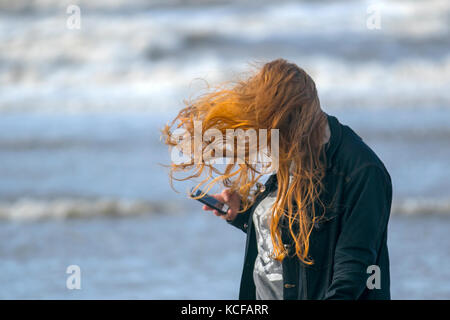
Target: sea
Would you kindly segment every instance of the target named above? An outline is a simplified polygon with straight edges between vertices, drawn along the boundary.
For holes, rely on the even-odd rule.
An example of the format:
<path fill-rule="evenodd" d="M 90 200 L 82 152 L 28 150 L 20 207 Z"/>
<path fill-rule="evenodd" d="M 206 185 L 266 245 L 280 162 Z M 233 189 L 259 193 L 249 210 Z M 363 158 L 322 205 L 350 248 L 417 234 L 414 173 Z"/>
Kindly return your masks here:
<path fill-rule="evenodd" d="M 168 178 L 170 154 L 161 137 L 161 130 L 193 96 L 213 85 L 242 76 L 256 64 L 282 57 L 304 68 L 315 80 L 323 109 L 353 129 L 382 159 L 392 178 L 393 200 L 388 242 L 391 264 L 391 293 L 393 299 L 450 299 L 450 86 L 450 4 L 449 0 L 333 1 L 132 0 L 106 1 L 2 0 L 0 7 L 0 299 L 237 299 L 245 246 L 245 234 L 212 215 L 202 211 L 200 204 L 187 198 L 187 191 L 194 182 L 176 182 L 172 189 Z M 67 282 L 73 265 L 80 269 L 80 289 L 71 289 Z M 79 19 L 79 29 L 69 22 Z"/>

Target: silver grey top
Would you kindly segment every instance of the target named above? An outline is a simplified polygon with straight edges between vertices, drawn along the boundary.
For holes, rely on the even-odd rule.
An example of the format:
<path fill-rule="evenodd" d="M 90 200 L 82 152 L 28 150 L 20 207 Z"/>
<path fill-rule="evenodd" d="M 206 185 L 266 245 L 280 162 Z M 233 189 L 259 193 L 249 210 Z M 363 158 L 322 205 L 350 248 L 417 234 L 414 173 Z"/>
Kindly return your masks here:
<path fill-rule="evenodd" d="M 259 203 L 253 213 L 253 223 L 255 228 L 256 234 L 258 254 L 255 261 L 253 275 L 254 281 L 256 288 L 256 300 L 283 300 L 283 294 L 282 263 L 272 258 L 273 247 L 270 232 L 269 223 L 269 219 L 271 215 L 271 208 L 276 199 L 276 190 Z"/>

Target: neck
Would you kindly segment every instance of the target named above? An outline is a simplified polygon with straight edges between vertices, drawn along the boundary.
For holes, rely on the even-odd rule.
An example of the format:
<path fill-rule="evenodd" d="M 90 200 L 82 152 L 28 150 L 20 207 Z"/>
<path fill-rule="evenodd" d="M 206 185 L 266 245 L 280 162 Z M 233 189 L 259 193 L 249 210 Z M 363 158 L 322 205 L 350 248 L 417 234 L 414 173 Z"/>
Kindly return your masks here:
<path fill-rule="evenodd" d="M 327 118 L 326 117 L 325 128 L 325 132 L 324 137 L 323 144 L 325 144 L 329 141 L 331 134 L 330 128 L 328 122 Z"/>

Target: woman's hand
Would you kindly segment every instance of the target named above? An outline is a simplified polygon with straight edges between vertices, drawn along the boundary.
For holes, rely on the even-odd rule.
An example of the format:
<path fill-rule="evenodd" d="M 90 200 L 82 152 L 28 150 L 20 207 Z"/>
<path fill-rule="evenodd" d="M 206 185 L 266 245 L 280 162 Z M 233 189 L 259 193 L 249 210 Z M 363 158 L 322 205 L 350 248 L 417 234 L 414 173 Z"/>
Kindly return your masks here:
<path fill-rule="evenodd" d="M 240 207 L 241 201 L 240 197 L 237 192 L 232 193 L 230 189 L 225 189 L 219 194 L 215 194 L 211 196 L 221 202 L 227 204 L 229 207 L 227 214 L 221 214 L 216 210 L 206 205 L 203 206 L 203 210 L 208 211 L 212 211 L 217 216 L 221 217 L 221 218 L 229 221 L 234 220 L 238 213 Z"/>

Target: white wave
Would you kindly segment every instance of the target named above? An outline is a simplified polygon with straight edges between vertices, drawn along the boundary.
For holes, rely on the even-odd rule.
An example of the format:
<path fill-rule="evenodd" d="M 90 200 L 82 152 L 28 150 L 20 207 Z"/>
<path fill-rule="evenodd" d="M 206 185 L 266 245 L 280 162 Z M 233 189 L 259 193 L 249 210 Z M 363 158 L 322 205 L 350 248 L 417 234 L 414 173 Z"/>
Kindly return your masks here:
<path fill-rule="evenodd" d="M 4 202 L 0 203 L 0 219 L 19 221 L 33 221 L 45 219 L 58 219 L 62 220 L 70 218 L 90 218 L 98 216 L 122 217 L 146 214 L 177 213 L 179 209 L 176 204 L 169 202 L 163 203 L 159 203 L 141 200 L 128 200 L 110 199 L 106 198 L 102 199 L 64 199 L 44 200 L 23 198 L 13 202 Z"/>
<path fill-rule="evenodd" d="M 141 64 L 142 70 L 132 70 L 122 73 L 118 70 L 111 70 L 110 74 L 97 73 L 94 69 L 89 72 L 77 71 L 65 75 L 66 79 L 42 78 L 39 84 L 33 85 L 22 83 L 7 83 L 2 86 L 3 93 L 0 97 L 0 112 L 22 111 L 57 112 L 100 112 L 123 111 L 129 112 L 168 111 L 179 109 L 182 105 L 182 100 L 193 93 L 191 86 L 197 77 L 203 78 L 213 84 L 227 79 L 226 70 L 245 71 L 249 66 L 218 59 L 215 63 L 204 61 L 195 64 L 196 70 L 177 64 L 180 68 L 176 70 L 177 62 L 170 66 L 149 67 Z M 450 55 L 445 59 L 434 61 L 412 59 L 389 65 L 371 62 L 351 64 L 328 57 L 314 58 L 298 57 L 291 60 L 307 69 L 316 82 L 323 105 L 332 108 L 401 108 L 399 109 L 446 107 L 450 106 L 450 91 L 445 89 L 450 86 Z M 65 81 L 73 81 L 73 77 L 78 79 L 79 85 L 68 86 Z M 109 77 L 108 83 L 104 83 L 100 78 Z"/>
<path fill-rule="evenodd" d="M 44 8 L 44 12 L 25 15 L 3 14 L 0 23 L 0 112 L 29 111 L 81 112 L 98 111 L 149 111 L 177 109 L 190 92 L 192 80 L 199 77 L 214 83 L 230 78 L 230 70 L 241 72 L 249 66 L 243 63 L 264 56 L 283 55 L 308 70 L 315 78 L 324 102 L 331 106 L 341 107 L 358 106 L 363 108 L 394 107 L 450 106 L 450 90 L 445 90 L 450 84 L 450 61 L 448 37 L 450 2 L 445 0 L 411 1 L 377 1 L 381 4 L 382 30 L 373 33 L 366 28 L 367 8 L 371 1 L 305 2 L 261 3 L 253 1 L 242 3 L 231 1 L 224 5 L 210 6 L 214 1 L 192 1 L 182 6 L 165 6 L 154 9 L 153 5 L 161 5 L 163 1 L 146 2 L 142 0 L 98 1 L 77 1 L 82 9 L 82 25 L 80 30 L 68 30 L 65 23 L 67 16 L 64 10 L 64 4 L 56 0 L 34 1 L 14 1 L 2 2 L 2 8 L 24 8 L 32 11 Z M 387 59 L 369 59 L 375 54 Z M 403 44 L 396 46 L 397 39 L 403 39 Z M 353 55 L 360 56 L 359 60 L 349 59 Z M 432 51 L 421 54 L 424 48 Z"/>
<path fill-rule="evenodd" d="M 431 214 L 446 215 L 450 215 L 450 199 L 444 199 L 422 198 L 408 198 L 397 201 L 393 201 L 392 210 L 391 210 L 393 214 L 414 215 L 424 215 Z"/>
<path fill-rule="evenodd" d="M 179 213 L 181 209 L 181 204 L 173 201 L 167 201 L 159 203 L 141 200 L 97 199 L 75 199 L 65 198 L 50 200 L 46 200 L 24 198 L 11 202 L 0 202 L 0 219 L 14 221 L 28 221 L 49 220 L 82 219 L 102 216 L 107 217 L 127 217 L 148 214 L 160 214 L 165 213 L 173 215 Z M 450 215 L 450 199 L 409 198 L 393 202 L 391 214 L 410 215 L 425 215 L 429 214 Z"/>

